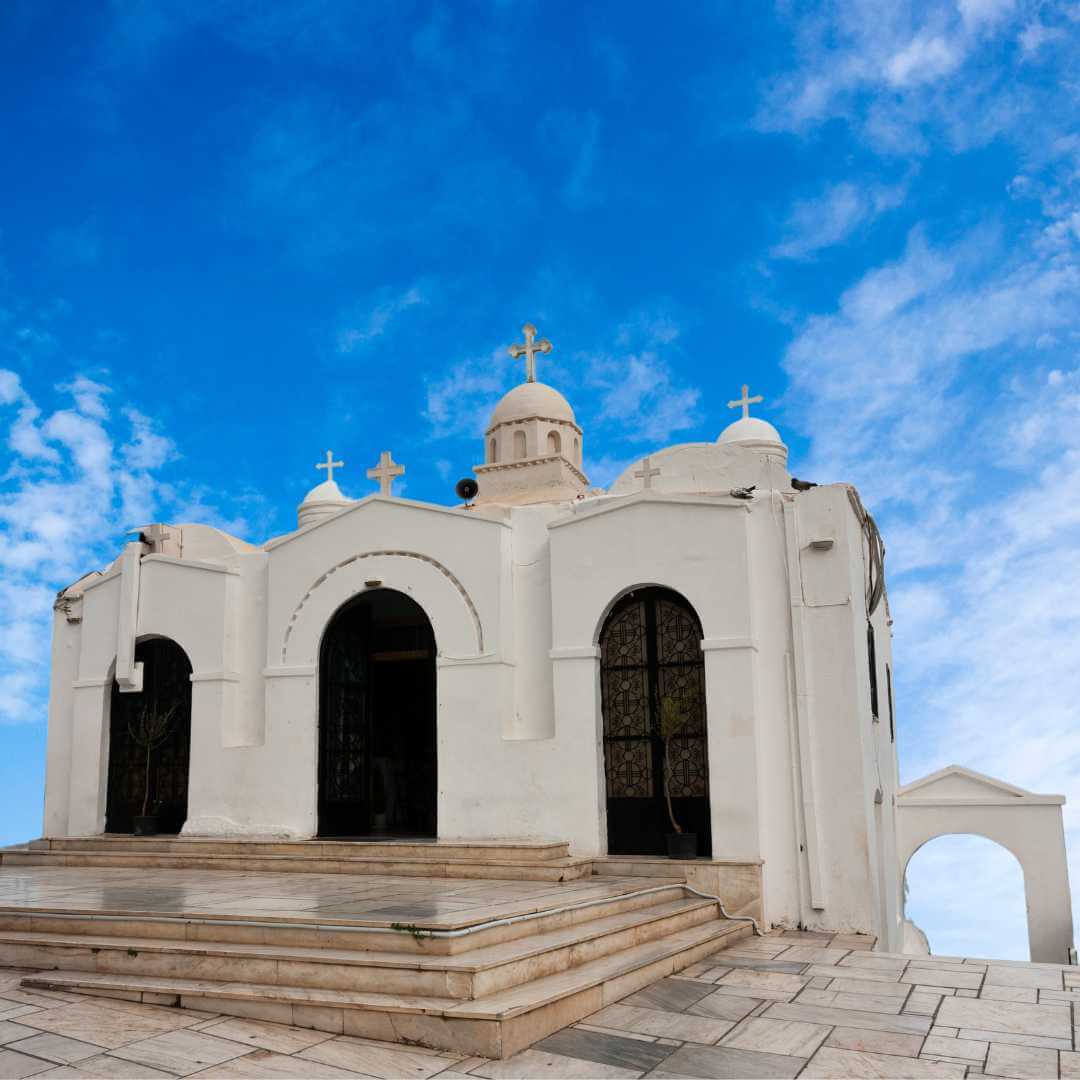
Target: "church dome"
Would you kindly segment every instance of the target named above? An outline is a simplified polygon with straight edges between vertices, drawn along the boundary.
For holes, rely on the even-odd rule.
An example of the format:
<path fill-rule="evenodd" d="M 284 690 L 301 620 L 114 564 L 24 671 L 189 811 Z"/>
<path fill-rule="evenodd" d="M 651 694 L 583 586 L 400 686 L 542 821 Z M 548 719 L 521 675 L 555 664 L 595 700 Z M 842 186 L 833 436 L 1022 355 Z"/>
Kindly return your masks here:
<path fill-rule="evenodd" d="M 538 382 L 525 382 L 514 387 L 502 397 L 494 409 L 488 427 L 488 431 L 502 424 L 517 422 L 535 417 L 558 421 L 565 421 L 576 426 L 576 419 L 570 404 L 562 394 L 551 386 Z"/>
<path fill-rule="evenodd" d="M 301 528 L 325 517 L 335 513 L 349 505 L 351 500 L 346 498 L 334 480 L 326 480 L 319 484 L 308 493 L 298 508 L 298 523 Z"/>
<path fill-rule="evenodd" d="M 722 444 L 772 444 L 783 447 L 784 443 L 779 433 L 775 427 L 766 421 L 758 417 L 746 416 L 732 423 L 722 432 L 717 441 Z"/>

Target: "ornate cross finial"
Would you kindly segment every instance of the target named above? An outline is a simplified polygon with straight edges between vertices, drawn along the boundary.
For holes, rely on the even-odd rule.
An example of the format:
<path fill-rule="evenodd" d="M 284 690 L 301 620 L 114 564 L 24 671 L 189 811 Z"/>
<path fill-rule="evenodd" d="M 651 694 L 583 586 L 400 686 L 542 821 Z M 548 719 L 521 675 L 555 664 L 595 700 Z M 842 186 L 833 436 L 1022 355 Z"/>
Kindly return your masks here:
<path fill-rule="evenodd" d="M 406 473 L 405 467 L 394 462 L 390 451 L 381 452 L 378 466 L 367 470 L 367 478 L 380 481 L 380 493 L 384 496 L 393 496 L 392 487 L 394 479 Z"/>
<path fill-rule="evenodd" d="M 749 389 L 747 384 L 743 384 L 742 389 L 742 398 L 728 402 L 728 408 L 734 408 L 741 407 L 743 411 L 743 419 L 748 418 L 750 414 L 749 409 L 749 405 L 760 403 L 764 400 L 761 395 L 749 396 Z"/>
<path fill-rule="evenodd" d="M 651 457 L 647 456 L 642 459 L 642 468 L 634 472 L 635 478 L 640 478 L 643 482 L 643 490 L 647 490 L 651 489 L 653 477 L 660 475 L 661 469 L 651 467 Z"/>
<path fill-rule="evenodd" d="M 526 360 L 526 382 L 536 382 L 536 362 L 535 358 L 537 353 L 549 354 L 553 347 L 550 341 L 545 338 L 535 342 L 536 327 L 530 323 L 526 323 L 521 330 L 526 340 L 524 344 L 516 344 L 509 347 L 509 354 L 513 359 L 518 359 L 524 356 Z"/>
<path fill-rule="evenodd" d="M 323 463 L 317 463 L 315 467 L 318 469 L 327 469 L 327 479 L 333 482 L 333 469 L 344 467 L 345 463 L 342 461 L 334 461 L 332 451 L 328 450 L 326 456 L 326 461 Z"/>

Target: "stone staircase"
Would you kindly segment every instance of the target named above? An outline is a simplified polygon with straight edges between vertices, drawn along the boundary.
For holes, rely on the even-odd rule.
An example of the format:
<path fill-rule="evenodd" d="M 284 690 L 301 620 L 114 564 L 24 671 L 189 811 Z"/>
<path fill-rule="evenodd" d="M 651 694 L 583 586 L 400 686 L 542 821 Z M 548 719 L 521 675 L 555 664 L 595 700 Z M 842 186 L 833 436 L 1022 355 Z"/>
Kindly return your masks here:
<path fill-rule="evenodd" d="M 216 840 L 128 835 L 44 840 L 0 851 L 0 879 L 25 876 L 0 899 L 0 965 L 34 969 L 25 986 L 177 1006 L 500 1059 L 752 933 L 750 922 L 724 917 L 717 902 L 693 892 L 723 895 L 733 915 L 760 914 L 760 865 L 700 860 L 683 864 L 664 859 L 573 859 L 560 841 L 330 841 Z M 356 891 L 393 889 L 412 902 L 407 926 L 382 909 L 348 907 Z M 316 913 L 287 899 L 291 896 L 330 896 Z M 449 899 L 468 897 L 467 909 L 423 900 L 435 892 Z M 340 891 L 326 875 L 342 875 Z"/>
<path fill-rule="evenodd" d="M 259 872 L 337 873 L 427 877 L 498 878 L 510 880 L 571 881 L 590 876 L 594 859 L 569 857 L 566 841 L 426 841 L 242 840 L 108 835 L 36 840 L 19 849 L 11 848 L 0 851 L 0 866 L 130 867 L 182 869 L 222 869 Z"/>

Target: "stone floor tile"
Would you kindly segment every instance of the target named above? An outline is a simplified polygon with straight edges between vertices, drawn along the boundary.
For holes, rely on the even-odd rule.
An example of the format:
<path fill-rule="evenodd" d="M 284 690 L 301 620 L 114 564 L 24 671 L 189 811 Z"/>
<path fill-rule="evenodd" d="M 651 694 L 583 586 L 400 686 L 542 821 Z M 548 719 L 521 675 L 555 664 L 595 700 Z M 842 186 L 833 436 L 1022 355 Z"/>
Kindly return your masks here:
<path fill-rule="evenodd" d="M 807 965 L 807 961 L 791 961 L 780 959 L 774 959 L 758 958 L 752 959 L 725 954 L 724 959 L 725 966 L 735 969 L 740 968 L 768 972 L 776 972 L 800 975 Z"/>
<path fill-rule="evenodd" d="M 1032 1003 L 1037 1003 L 1037 990 L 1033 988 L 1002 986 L 985 983 L 979 993 L 980 998 L 992 1000 Z"/>
<path fill-rule="evenodd" d="M 834 992 L 841 992 L 855 994 L 865 994 L 877 996 L 887 996 L 905 1000 L 913 991 L 910 985 L 898 982 L 868 981 L 844 977 L 843 972 L 838 972 L 839 977 L 832 979 L 828 989 Z"/>
<path fill-rule="evenodd" d="M 655 1068 L 671 1054 L 671 1048 L 648 1042 L 570 1028 L 559 1031 L 535 1044 L 534 1049 L 543 1052 L 562 1055 L 616 1067 L 644 1072 Z"/>
<path fill-rule="evenodd" d="M 930 1016 L 934 1015 L 939 1007 L 944 996 L 939 993 L 928 993 L 913 990 L 907 999 L 901 1012 Z"/>
<path fill-rule="evenodd" d="M 111 1050 L 111 1056 L 117 1057 L 179 1076 L 185 1076 L 246 1053 L 248 1048 L 230 1040 L 221 1039 L 203 1032 L 197 1032 L 181 1029 L 158 1035 Z"/>
<path fill-rule="evenodd" d="M 310 1029 L 302 1029 L 257 1020 L 228 1017 L 219 1017 L 199 1029 L 217 1037 L 227 1039 L 255 1048 L 267 1050 L 283 1054 L 291 1054 L 331 1038 L 331 1034 Z"/>
<path fill-rule="evenodd" d="M 295 1057 L 374 1077 L 404 1077 L 427 1078 L 445 1069 L 454 1062 L 440 1052 L 424 1048 L 386 1043 L 344 1036 L 337 1036 L 298 1052 Z"/>
<path fill-rule="evenodd" d="M 111 1048 L 117 1047 L 191 1024 L 194 1020 L 179 1009 L 168 1010 L 147 1006 L 135 1006 L 135 1011 L 122 1010 L 84 1001 L 62 1006 L 23 1017 L 19 1022 L 28 1026 Z"/>
<path fill-rule="evenodd" d="M 804 965 L 810 963 L 821 965 L 837 965 L 846 954 L 843 950 L 830 948 L 820 948 L 801 945 L 797 945 L 787 949 L 775 958 L 780 962 L 798 962 Z"/>
<path fill-rule="evenodd" d="M 0 1008 L 0 1021 L 9 1021 L 42 1011 L 39 1007 L 26 1005 L 14 1005 L 9 1009 Z"/>
<path fill-rule="evenodd" d="M 839 1008 L 900 1014 L 903 1003 L 902 998 L 850 993 L 806 989 L 793 1000 L 794 1003 Z"/>
<path fill-rule="evenodd" d="M 1060 970 L 1048 970 L 1034 966 L 1021 967 L 999 964 L 990 964 L 987 969 L 986 984 L 1007 987 L 1018 987 L 1039 988 L 1063 990 L 1063 976 Z"/>
<path fill-rule="evenodd" d="M 868 1053 L 825 1046 L 821 1048 L 809 1062 L 800 1076 L 810 1078 L 825 1078 L 829 1080 L 870 1077 L 908 1079 L 931 1077 L 965 1077 L 966 1066 L 962 1064 L 930 1061 L 884 1054 Z"/>
<path fill-rule="evenodd" d="M 664 1009 L 677 1012 L 685 1010 L 714 991 L 713 985 L 692 980 L 668 977 L 633 994 L 622 1000 L 621 1004 Z"/>
<path fill-rule="evenodd" d="M 73 1039 L 60 1035 L 38 1032 L 16 1042 L 8 1044 L 7 1048 L 22 1053 L 42 1058 L 59 1064 L 66 1065 L 100 1054 L 104 1048 L 99 1045 Z"/>
<path fill-rule="evenodd" d="M 159 1078 L 171 1078 L 172 1074 L 155 1069 L 106 1054 L 102 1054 L 95 1057 L 82 1060 L 71 1068 L 77 1069 L 80 1076 L 97 1080 L 159 1080 Z"/>
<path fill-rule="evenodd" d="M 0 1045 L 5 1045 L 18 1040 L 30 1037 L 38 1033 L 35 1029 L 10 1021 L 0 1021 Z"/>
<path fill-rule="evenodd" d="M 776 1003 L 767 1009 L 764 1015 L 772 1019 L 801 1020 L 812 1023 L 898 1032 L 912 1034 L 927 1034 L 931 1025 L 929 1019 L 921 1016 L 900 1014 L 896 1015 L 891 1014 L 782 1003 Z"/>
<path fill-rule="evenodd" d="M 580 1022 L 572 1025 L 575 1029 L 636 1039 L 647 1042 L 655 1042 L 662 1041 L 658 1037 L 638 1032 L 592 1024 Z M 676 1045 L 681 1045 L 681 1040 L 673 1040 Z"/>
<path fill-rule="evenodd" d="M 531 1048 L 502 1061 L 492 1061 L 471 1070 L 467 1075 L 499 1080 L 528 1080 L 532 1078 L 549 1077 L 555 1080 L 615 1080 L 642 1077 L 643 1071 L 605 1065 L 596 1062 L 543 1052 Z"/>
<path fill-rule="evenodd" d="M 277 1054 L 270 1051 L 257 1050 L 193 1074 L 192 1078 L 218 1078 L 224 1080 L 319 1080 L 347 1080 L 358 1077 L 359 1073 L 296 1057 Z M 449 1079 L 452 1074 L 443 1073 Z"/>
<path fill-rule="evenodd" d="M 957 968 L 941 967 L 937 968 L 918 966 L 912 963 L 900 978 L 900 982 L 925 986 L 948 988 L 961 988 L 977 990 L 981 987 L 984 977 L 981 972 L 964 970 Z"/>
<path fill-rule="evenodd" d="M 816 976 L 811 978 L 807 986 L 812 989 L 824 989 L 828 988 L 833 980 L 822 976 Z"/>
<path fill-rule="evenodd" d="M 0 1076 L 7 1080 L 17 1080 L 42 1073 L 55 1067 L 55 1063 L 7 1049 L 0 1049 Z"/>
<path fill-rule="evenodd" d="M 959 1037 L 1024 1046 L 1039 1047 L 1048 1049 L 1071 1050 L 1073 1046 L 1071 1040 L 1006 1032 L 961 1028 Z"/>
<path fill-rule="evenodd" d="M 708 1080 L 726 1080 L 731 1077 L 746 1080 L 754 1078 L 794 1078 L 805 1063 L 805 1059 L 720 1046 L 712 1047 L 687 1045 L 673 1052 L 664 1063 L 649 1074 L 650 1078 L 704 1078 Z"/>
<path fill-rule="evenodd" d="M 708 1044 L 715 1043 L 730 1031 L 734 1025 L 733 1021 L 646 1008 L 629 1006 L 619 1003 L 605 1008 L 587 1018 L 589 1026 L 597 1026 L 661 1038 L 666 1038 Z"/>
<path fill-rule="evenodd" d="M 817 941 L 826 944 L 833 939 L 834 935 L 830 932 L 820 931 L 806 931 L 786 930 L 781 932 L 780 938 L 785 941 L 791 941 L 793 940 L 811 942 Z"/>
<path fill-rule="evenodd" d="M 1062 1050 L 1059 1051 L 1060 1069 L 1060 1074 L 1063 1080 L 1080 1080 L 1080 1053 Z"/>
<path fill-rule="evenodd" d="M 1048 1077 L 1056 1077 L 1058 1070 L 1058 1054 L 1054 1050 L 997 1043 L 991 1043 L 984 1070 L 987 1074 L 1011 1077 L 1033 1078 L 1033 1080 L 1044 1080 Z"/>
<path fill-rule="evenodd" d="M 959 1058 L 969 1062 L 976 1062 L 981 1064 L 986 1058 L 989 1044 L 985 1041 L 961 1039 L 954 1037 L 946 1037 L 932 1033 L 926 1039 L 921 1052 L 922 1056 L 929 1057 L 943 1056 L 955 1059 Z"/>
<path fill-rule="evenodd" d="M 1066 1006 L 1040 1005 L 952 997 L 943 1001 L 937 1015 L 938 1024 L 960 1028 L 972 1028 L 1071 1039 L 1072 1034 L 1069 1010 Z"/>
<path fill-rule="evenodd" d="M 931 1029 L 929 1035 L 953 1038 L 959 1037 L 959 1029 L 945 1026 L 935 1025 Z"/>
<path fill-rule="evenodd" d="M 835 1027 L 825 1041 L 825 1046 L 875 1053 L 890 1054 L 914 1058 L 918 1056 L 924 1040 L 922 1035 L 905 1034 L 847 1027 Z"/>
<path fill-rule="evenodd" d="M 713 991 L 690 1006 L 685 1011 L 688 1015 L 703 1016 L 719 1019 L 737 1021 L 764 1005 L 772 1004 L 750 997 L 738 996 Z M 639 995 L 634 995 L 630 998 L 624 999 L 620 1004 L 628 1004 Z"/>
<path fill-rule="evenodd" d="M 775 1020 L 760 1017 L 744 1019 L 718 1044 L 727 1047 L 778 1054 L 785 1056 L 809 1058 L 831 1032 L 828 1026 L 797 1021 Z"/>

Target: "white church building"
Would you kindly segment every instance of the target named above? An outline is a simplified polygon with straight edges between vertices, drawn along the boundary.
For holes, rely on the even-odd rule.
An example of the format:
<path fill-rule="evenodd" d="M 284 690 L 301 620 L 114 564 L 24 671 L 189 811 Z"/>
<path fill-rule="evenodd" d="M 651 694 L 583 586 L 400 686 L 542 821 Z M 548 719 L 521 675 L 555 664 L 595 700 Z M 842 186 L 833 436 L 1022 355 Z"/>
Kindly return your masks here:
<path fill-rule="evenodd" d="M 1028 894 L 1032 958 L 1067 962 L 1073 942 L 1060 796 L 1037 795 L 955 766 L 902 788 L 898 781 L 891 630 L 881 537 L 853 487 L 792 481 L 784 441 L 771 423 L 751 414 L 747 388 L 716 440 L 656 448 L 603 490 L 591 486 L 584 472 L 584 433 L 565 395 L 536 379 L 536 357 L 552 348 L 525 326 L 525 378 L 496 404 L 483 438 L 482 459 L 460 505 L 446 506 L 394 496 L 393 481 L 403 471 L 386 452 L 369 475 L 380 489 L 357 501 L 344 497 L 333 475 L 343 464 L 327 454 L 324 479 L 300 503 L 296 530 L 254 545 L 203 524 L 148 525 L 106 569 L 89 573 L 59 594 L 55 609 L 44 831 L 46 839 L 131 832 L 147 795 L 160 832 L 192 837 L 556 839 L 582 859 L 660 860 L 673 833 L 701 865 L 758 867 L 759 915 L 770 925 L 871 933 L 890 951 L 914 946 L 920 935 L 904 918 L 904 870 L 917 847 L 943 833 L 978 833 L 1005 845 L 1022 862 Z M 148 709 L 169 717 L 167 737 L 151 751 L 150 792 L 144 791 L 146 749 L 131 734 Z"/>

